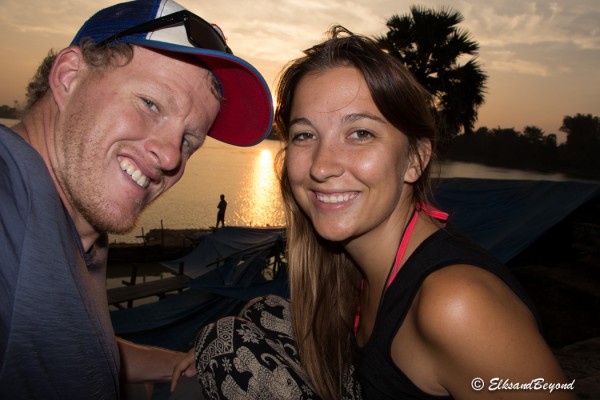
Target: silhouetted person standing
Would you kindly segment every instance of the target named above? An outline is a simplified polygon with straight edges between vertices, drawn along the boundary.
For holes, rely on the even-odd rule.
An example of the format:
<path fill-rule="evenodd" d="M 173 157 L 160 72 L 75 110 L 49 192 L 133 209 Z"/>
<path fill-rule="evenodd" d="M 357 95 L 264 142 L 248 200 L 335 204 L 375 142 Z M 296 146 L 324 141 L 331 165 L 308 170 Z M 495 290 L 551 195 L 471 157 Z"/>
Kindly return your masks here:
<path fill-rule="evenodd" d="M 225 201 L 225 197 L 222 193 L 220 196 L 220 202 L 219 202 L 217 207 L 219 211 L 218 210 L 217 216 L 217 220 L 215 228 L 218 228 L 219 224 L 220 221 L 223 227 L 224 225 L 225 227 L 225 221 L 224 223 L 226 209 L 227 207 L 227 202 Z"/>

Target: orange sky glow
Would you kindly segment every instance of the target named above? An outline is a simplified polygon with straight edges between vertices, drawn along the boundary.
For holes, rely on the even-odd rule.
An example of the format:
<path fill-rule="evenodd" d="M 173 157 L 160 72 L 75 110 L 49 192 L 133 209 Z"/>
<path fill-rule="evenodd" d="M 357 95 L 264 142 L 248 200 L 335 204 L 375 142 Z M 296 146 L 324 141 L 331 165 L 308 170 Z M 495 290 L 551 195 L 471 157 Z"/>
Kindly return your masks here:
<path fill-rule="evenodd" d="M 479 110 L 479 119 L 475 126 L 511 128 L 521 131 L 528 125 L 538 126 L 547 133 L 558 133 L 564 116 L 580 113 L 600 116 L 600 8 L 596 0 L 514 1 L 491 0 L 484 2 L 476 0 L 456 0 L 452 1 L 422 0 L 417 3 L 404 0 L 332 1 L 298 0 L 277 1 L 271 0 L 212 2 L 180 0 L 180 4 L 222 28 L 234 53 L 252 63 L 264 76 L 269 85 L 274 89 L 277 76 L 287 61 L 301 55 L 301 51 L 324 39 L 324 33 L 332 24 L 340 24 L 355 32 L 373 36 L 386 33 L 385 21 L 393 15 L 407 14 L 412 3 L 434 8 L 450 6 L 466 17 L 460 28 L 467 30 L 480 45 L 479 61 L 488 76 L 486 102 Z M 97 10 L 114 3 L 106 0 L 83 2 L 75 0 L 27 0 L 0 0 L 0 47 L 3 51 L 3 61 L 0 65 L 0 104 L 13 105 L 14 101 L 23 102 L 25 86 L 50 48 L 59 49 L 67 46 L 81 24 Z"/>

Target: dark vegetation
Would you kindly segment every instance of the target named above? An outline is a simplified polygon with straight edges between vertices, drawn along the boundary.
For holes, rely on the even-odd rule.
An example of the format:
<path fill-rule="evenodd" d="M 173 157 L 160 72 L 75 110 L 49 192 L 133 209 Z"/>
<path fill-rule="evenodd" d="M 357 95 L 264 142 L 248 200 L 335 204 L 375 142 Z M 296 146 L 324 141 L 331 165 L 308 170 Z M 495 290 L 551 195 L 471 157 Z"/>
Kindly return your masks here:
<path fill-rule="evenodd" d="M 12 107 L 5 105 L 0 105 L 0 118 L 11 119 L 19 119 L 20 117 L 20 113 L 18 109 L 18 107 Z"/>
<path fill-rule="evenodd" d="M 500 128 L 490 129 L 483 127 L 471 134 L 461 134 L 452 139 L 442 154 L 442 159 L 470 162 L 503 167 L 521 169 L 530 169 L 547 172 L 561 172 L 576 177 L 600 180 L 600 120 L 597 116 L 578 114 L 574 116 L 565 116 L 560 131 L 566 133 L 566 141 L 558 145 L 555 134 L 545 134 L 541 129 L 534 126 L 527 126 L 522 133 L 513 129 Z"/>

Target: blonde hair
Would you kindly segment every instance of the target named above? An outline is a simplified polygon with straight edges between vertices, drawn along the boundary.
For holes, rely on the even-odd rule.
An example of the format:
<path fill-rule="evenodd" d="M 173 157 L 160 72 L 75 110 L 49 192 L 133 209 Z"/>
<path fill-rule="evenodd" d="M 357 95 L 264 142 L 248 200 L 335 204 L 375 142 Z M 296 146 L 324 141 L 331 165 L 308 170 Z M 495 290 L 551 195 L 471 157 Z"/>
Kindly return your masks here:
<path fill-rule="evenodd" d="M 353 34 L 342 27 L 336 25 L 330 31 L 328 40 L 305 51 L 305 56 L 291 62 L 281 74 L 277 92 L 279 102 L 275 118 L 277 129 L 284 146 L 277 159 L 278 171 L 285 210 L 288 235 L 288 255 L 290 279 L 292 322 L 301 360 L 318 394 L 323 398 L 334 399 L 340 398 L 345 377 L 348 373 L 352 355 L 353 322 L 359 300 L 361 273 L 356 265 L 343 250 L 341 244 L 325 240 L 318 235 L 310 221 L 294 199 L 287 175 L 286 148 L 292 103 L 296 87 L 301 78 L 307 74 L 341 66 L 351 66 L 360 71 L 366 81 L 375 104 L 388 121 L 408 137 L 410 156 L 419 157 L 418 144 L 423 140 L 434 141 L 435 129 L 431 96 L 420 86 L 403 64 L 383 51 L 372 39 Z M 411 185 L 414 201 L 426 201 L 429 188 L 428 166 L 421 163 L 423 173 L 417 182 Z"/>

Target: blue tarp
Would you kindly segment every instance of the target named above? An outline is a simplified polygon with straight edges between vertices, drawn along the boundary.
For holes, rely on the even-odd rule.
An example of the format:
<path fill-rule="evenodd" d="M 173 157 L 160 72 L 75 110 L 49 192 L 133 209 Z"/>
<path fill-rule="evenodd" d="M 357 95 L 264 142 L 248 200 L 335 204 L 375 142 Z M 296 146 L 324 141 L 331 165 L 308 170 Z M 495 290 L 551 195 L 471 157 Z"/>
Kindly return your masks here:
<path fill-rule="evenodd" d="M 180 263 L 183 262 L 185 275 L 196 278 L 215 268 L 218 262 L 223 260 L 233 255 L 248 251 L 249 249 L 256 250 L 269 247 L 278 241 L 282 240 L 285 234 L 284 228 L 223 227 L 214 231 L 214 233 L 206 236 L 202 240 L 190 253 L 181 258 L 162 263 L 166 267 L 174 271 L 178 271 Z"/>
<path fill-rule="evenodd" d="M 518 180 L 473 179 L 469 178 L 446 178 L 440 180 L 435 186 L 435 199 L 438 207 L 450 214 L 449 221 L 470 238 L 492 252 L 502 261 L 506 262 L 521 252 L 547 231 L 570 214 L 577 208 L 600 195 L 600 183 Z"/>
<path fill-rule="evenodd" d="M 268 248 L 245 257 L 231 257 L 222 265 L 189 282 L 190 289 L 156 302 L 135 307 L 111 312 L 111 316 L 116 335 L 135 342 L 186 351 L 200 328 L 222 316 L 235 314 L 246 302 L 261 295 L 272 294 L 287 296 L 289 289 L 286 263 L 280 262 L 273 280 L 264 280 L 261 273 L 267 263 L 266 261 L 278 247 L 274 244 L 273 248 Z"/>

